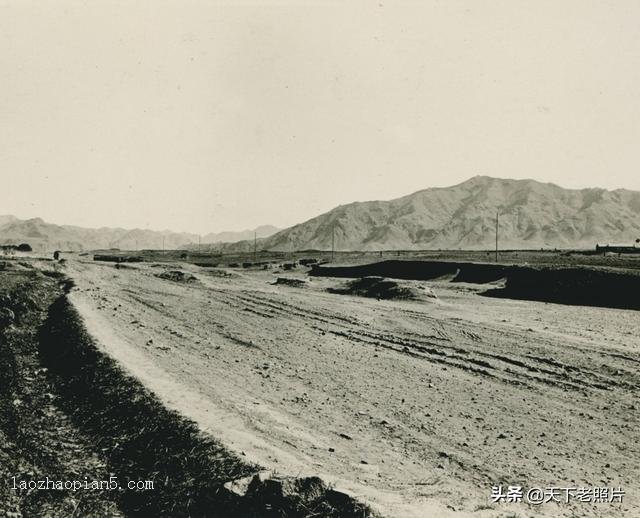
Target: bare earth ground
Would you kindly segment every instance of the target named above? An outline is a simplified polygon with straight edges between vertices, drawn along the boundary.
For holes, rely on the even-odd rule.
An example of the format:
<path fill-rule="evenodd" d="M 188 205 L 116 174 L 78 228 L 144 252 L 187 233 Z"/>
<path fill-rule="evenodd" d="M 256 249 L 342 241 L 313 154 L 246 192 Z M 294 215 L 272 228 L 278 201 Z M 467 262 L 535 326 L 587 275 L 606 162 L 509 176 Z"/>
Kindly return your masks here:
<path fill-rule="evenodd" d="M 180 410 L 235 450 L 266 467 L 290 474 L 316 474 L 369 502 L 390 516 L 639 516 L 640 447 L 639 443 L 640 315 L 636 311 L 568 306 L 482 297 L 477 293 L 488 286 L 444 282 L 428 282 L 440 298 L 432 302 L 382 301 L 327 293 L 339 280 L 314 278 L 303 288 L 270 285 L 276 277 L 272 271 L 224 270 L 229 276 L 185 264 L 177 266 L 196 275 L 198 282 L 183 283 L 154 277 L 165 269 L 142 264 L 116 270 L 112 265 L 70 260 L 66 268 L 77 284 L 70 297 L 101 344 L 172 407 Z M 491 486 L 500 484 L 530 486 L 621 486 L 627 492 L 623 504 L 490 504 Z"/>

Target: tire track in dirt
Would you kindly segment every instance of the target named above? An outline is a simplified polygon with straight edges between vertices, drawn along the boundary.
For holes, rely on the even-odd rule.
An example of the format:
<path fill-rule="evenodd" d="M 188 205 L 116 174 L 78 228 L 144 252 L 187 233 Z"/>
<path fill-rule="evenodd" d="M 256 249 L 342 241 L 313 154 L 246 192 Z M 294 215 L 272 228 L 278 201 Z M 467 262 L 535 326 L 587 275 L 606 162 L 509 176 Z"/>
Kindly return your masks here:
<path fill-rule="evenodd" d="M 313 310 L 280 300 L 276 294 L 244 289 L 237 291 L 214 288 L 208 285 L 205 289 L 209 295 L 216 295 L 216 302 L 243 312 L 270 319 L 278 317 L 285 318 L 298 317 L 303 320 L 335 327 L 339 330 L 329 330 L 334 334 L 351 340 L 383 347 L 405 354 L 413 351 L 413 356 L 433 362 L 451 366 L 478 375 L 492 377 L 508 384 L 540 384 L 578 390 L 590 388 L 609 390 L 614 387 L 634 388 L 638 383 L 622 380 L 573 365 L 564 364 L 533 354 L 526 354 L 514 357 L 503 354 L 486 352 L 476 345 L 490 340 L 496 332 L 492 327 L 476 324 L 483 329 L 484 340 L 479 333 L 465 328 L 465 323 L 453 319 L 443 322 L 418 311 L 408 309 L 402 312 L 429 324 L 433 331 L 431 335 L 418 334 L 392 335 L 385 333 L 374 333 L 362 329 L 364 324 L 355 319 L 327 311 Z M 499 344 L 506 342 L 513 344 L 522 343 L 524 335 L 502 330 L 492 343 Z M 132 290 L 125 290 L 133 300 L 161 313 L 165 312 L 146 301 Z M 256 346 L 251 342 L 241 339 L 233 333 L 220 330 L 220 335 L 242 345 Z M 550 346 L 543 346 L 539 343 L 535 348 L 542 351 Z M 513 355 L 517 348 L 513 346 L 507 353 Z M 161 296 L 166 294 L 150 291 L 154 295 Z M 627 377 L 633 377 L 633 372 L 629 372 Z M 455 346 L 453 342 L 464 345 Z"/>
<path fill-rule="evenodd" d="M 267 318 L 296 316 L 306 320 L 333 326 L 340 330 L 330 330 L 334 335 L 341 336 L 351 340 L 383 347 L 430 361 L 447 365 L 479 375 L 492 377 L 509 384 L 523 384 L 528 385 L 532 382 L 575 390 L 581 390 L 588 388 L 607 390 L 620 384 L 617 380 L 573 366 L 569 367 L 559 363 L 551 364 L 533 355 L 527 355 L 514 359 L 502 354 L 488 353 L 479 349 L 476 345 L 483 340 L 478 333 L 463 328 L 458 322 L 443 330 L 444 324 L 439 323 L 433 327 L 437 334 L 427 336 L 441 340 L 437 343 L 426 339 L 424 335 L 412 336 L 393 335 L 386 333 L 374 333 L 362 329 L 362 324 L 354 320 L 326 312 L 304 310 L 296 305 L 282 301 L 257 291 L 243 291 L 241 295 L 236 296 L 236 307 Z M 515 344 L 522 340 L 522 335 L 502 332 L 503 341 L 508 334 L 508 342 Z M 464 347 L 451 345 L 454 341 L 465 343 Z M 260 308 L 268 307 L 271 313 L 263 313 Z M 548 369 L 542 364 L 555 366 L 556 370 Z M 588 377 L 593 381 L 585 380 L 578 376 Z M 415 311 L 409 311 L 413 316 L 420 313 Z M 436 320 L 428 317 L 422 320 Z M 526 363 L 527 357 L 533 363 Z M 315 326 L 318 331 L 323 329 Z"/>

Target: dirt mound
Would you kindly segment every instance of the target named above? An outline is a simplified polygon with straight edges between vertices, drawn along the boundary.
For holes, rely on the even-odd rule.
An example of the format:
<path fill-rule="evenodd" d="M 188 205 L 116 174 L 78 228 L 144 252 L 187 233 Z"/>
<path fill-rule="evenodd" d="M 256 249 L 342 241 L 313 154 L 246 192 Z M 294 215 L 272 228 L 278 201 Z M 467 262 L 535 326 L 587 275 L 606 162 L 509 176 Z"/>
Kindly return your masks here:
<path fill-rule="evenodd" d="M 290 516 L 310 517 L 315 516 L 337 517 L 350 516 L 374 517 L 373 512 L 365 506 L 356 502 L 346 494 L 330 488 L 319 477 L 309 477 L 301 478 L 285 477 L 269 471 L 261 471 L 252 476 L 247 477 L 224 484 L 224 488 L 231 500 L 240 502 L 237 508 L 259 512 L 261 516 L 264 509 L 274 508 L 282 511 L 273 514 L 273 516 L 284 516 L 283 510 Z"/>
<path fill-rule="evenodd" d="M 131 265 L 125 264 L 127 263 L 115 263 L 114 267 L 117 269 L 134 269 L 135 267 Z M 62 261 L 65 259 L 61 260 Z"/>
<path fill-rule="evenodd" d="M 243 268 L 260 268 L 265 269 L 271 266 L 271 262 L 267 261 L 261 261 L 259 262 L 243 262 L 242 265 Z"/>
<path fill-rule="evenodd" d="M 156 277 L 175 282 L 181 282 L 188 283 L 197 281 L 197 278 L 193 275 L 187 272 L 184 272 L 180 270 L 170 270 L 155 274 Z"/>
<path fill-rule="evenodd" d="M 282 277 L 278 277 L 274 283 L 271 284 L 276 285 L 284 285 L 294 287 L 303 287 L 307 286 L 307 281 L 303 279 L 293 278 Z"/>
<path fill-rule="evenodd" d="M 408 300 L 419 300 L 425 297 L 436 298 L 435 294 L 431 289 L 407 283 L 400 282 L 380 277 L 375 277 L 364 277 L 347 282 L 344 288 L 329 288 L 328 291 L 332 293 L 361 296 L 379 299 Z"/>
<path fill-rule="evenodd" d="M 204 271 L 205 274 L 212 277 L 225 278 L 236 278 L 240 276 L 235 273 L 222 269 L 215 268 L 211 268 Z"/>

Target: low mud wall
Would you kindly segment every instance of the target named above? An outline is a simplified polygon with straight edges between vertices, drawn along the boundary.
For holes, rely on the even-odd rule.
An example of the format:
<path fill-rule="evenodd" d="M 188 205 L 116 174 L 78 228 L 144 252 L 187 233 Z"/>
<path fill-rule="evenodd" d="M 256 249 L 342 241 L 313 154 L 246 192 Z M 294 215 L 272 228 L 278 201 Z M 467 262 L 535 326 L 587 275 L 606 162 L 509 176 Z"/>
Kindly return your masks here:
<path fill-rule="evenodd" d="M 101 351 L 87 332 L 75 309 L 64 296 L 53 303 L 39 336 L 40 353 L 49 370 L 51 380 L 61 397 L 61 404 L 77 425 L 92 438 L 104 453 L 108 467 L 121 483 L 128 480 L 154 481 L 154 489 L 138 490 L 122 489 L 118 496 L 118 504 L 126 516 L 217 517 L 277 517 L 292 516 L 363 517 L 374 516 L 370 510 L 347 495 L 330 489 L 320 479 L 265 476 L 258 467 L 248 463 L 199 430 L 196 424 L 168 409 L 138 381 L 124 372 L 115 361 Z"/>
<path fill-rule="evenodd" d="M 489 289 L 482 295 L 508 298 L 578 305 L 633 309 L 640 310 L 640 274 L 632 272 L 622 272 L 609 269 L 583 268 L 515 266 L 485 263 L 413 261 L 385 261 L 364 265 L 339 267 L 323 266 L 313 266 L 310 275 L 331 277 L 352 278 L 370 276 L 379 276 L 398 279 L 421 280 L 431 280 L 448 275 L 453 275 L 450 281 L 483 284 L 506 280 L 504 287 Z"/>
<path fill-rule="evenodd" d="M 490 264 L 466 263 L 457 263 L 458 267 L 458 273 L 452 280 L 452 282 L 464 282 L 482 284 L 495 282 L 506 278 L 512 267 L 502 265 Z"/>
<path fill-rule="evenodd" d="M 118 263 L 127 262 L 142 262 L 145 260 L 141 257 L 137 256 L 115 255 L 97 254 L 93 256 L 93 260 L 96 261 L 114 262 Z"/>
<path fill-rule="evenodd" d="M 420 261 L 407 261 L 389 260 L 370 264 L 353 266 L 338 267 L 311 265 L 312 269 L 309 274 L 315 276 L 321 276 L 351 278 L 373 276 L 410 280 L 430 280 L 447 275 L 455 275 L 458 270 L 457 263 L 452 262 Z"/>
<path fill-rule="evenodd" d="M 513 267 L 508 270 L 506 277 L 507 281 L 504 288 L 490 290 L 484 293 L 489 296 L 531 300 L 577 305 L 605 307 L 640 310 L 640 275 L 628 273 L 582 268 L 535 268 Z"/>

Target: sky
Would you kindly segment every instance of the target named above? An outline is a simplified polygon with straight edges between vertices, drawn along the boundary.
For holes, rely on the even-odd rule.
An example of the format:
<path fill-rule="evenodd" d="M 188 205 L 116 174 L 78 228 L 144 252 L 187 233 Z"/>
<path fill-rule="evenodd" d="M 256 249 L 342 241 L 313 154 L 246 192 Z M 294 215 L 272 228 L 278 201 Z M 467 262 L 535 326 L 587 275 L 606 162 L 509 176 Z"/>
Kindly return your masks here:
<path fill-rule="evenodd" d="M 479 174 L 507 178 L 531 178 L 572 188 L 591 187 L 640 189 L 640 4 L 637 0 L 373 1 L 319 1 L 203 2 L 191 0 L 77 1 L 0 0 L 0 214 L 34 217 L 61 224 L 150 228 L 203 233 L 250 228 L 266 223 L 285 228 L 348 202 L 394 198 L 426 188 L 453 185 Z"/>

